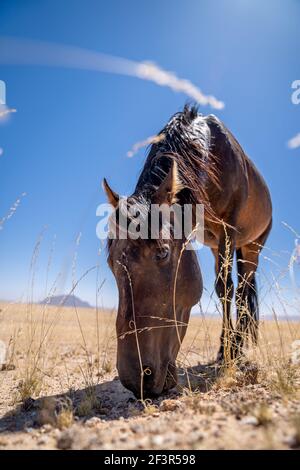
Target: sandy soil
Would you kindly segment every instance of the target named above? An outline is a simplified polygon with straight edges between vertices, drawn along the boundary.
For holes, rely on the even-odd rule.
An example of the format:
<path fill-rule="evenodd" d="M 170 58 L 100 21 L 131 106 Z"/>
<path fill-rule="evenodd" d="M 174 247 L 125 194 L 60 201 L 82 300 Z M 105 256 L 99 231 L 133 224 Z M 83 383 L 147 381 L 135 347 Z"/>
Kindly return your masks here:
<path fill-rule="evenodd" d="M 120 384 L 115 367 L 116 342 L 114 328 L 114 313 L 95 311 L 91 309 L 81 309 L 46 307 L 2 304 L 0 315 L 0 338 L 8 347 L 7 356 L 0 372 L 0 449 L 279 449 L 300 448 L 300 383 L 299 364 L 292 360 L 293 341 L 300 339 L 300 324 L 270 321 L 263 322 L 260 329 L 260 341 L 258 349 L 247 351 L 248 361 L 238 368 L 234 367 L 225 372 L 214 366 L 205 365 L 216 356 L 221 320 L 213 319 L 192 318 L 179 358 L 181 367 L 179 386 L 166 396 L 143 404 Z"/>

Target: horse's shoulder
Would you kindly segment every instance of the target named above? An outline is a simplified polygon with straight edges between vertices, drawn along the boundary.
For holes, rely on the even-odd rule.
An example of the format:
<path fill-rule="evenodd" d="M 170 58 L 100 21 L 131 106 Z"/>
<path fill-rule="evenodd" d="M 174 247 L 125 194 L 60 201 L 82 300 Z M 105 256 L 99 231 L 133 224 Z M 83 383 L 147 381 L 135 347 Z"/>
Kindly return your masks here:
<path fill-rule="evenodd" d="M 222 143 L 222 142 L 229 146 L 234 152 L 238 152 L 242 155 L 244 154 L 243 150 L 240 144 L 237 139 L 221 120 L 213 114 L 209 114 L 211 115 L 206 116 L 206 120 L 211 132 L 212 137 Z"/>
<path fill-rule="evenodd" d="M 227 129 L 223 122 L 217 116 L 213 114 L 208 114 L 210 115 L 204 116 L 204 119 L 207 125 L 208 125 L 212 132 L 217 131 L 222 134 L 227 135 Z"/>
<path fill-rule="evenodd" d="M 209 123 L 209 121 L 216 122 L 221 122 L 219 118 L 214 114 L 213 115 L 212 113 L 203 117 L 206 119 Z"/>

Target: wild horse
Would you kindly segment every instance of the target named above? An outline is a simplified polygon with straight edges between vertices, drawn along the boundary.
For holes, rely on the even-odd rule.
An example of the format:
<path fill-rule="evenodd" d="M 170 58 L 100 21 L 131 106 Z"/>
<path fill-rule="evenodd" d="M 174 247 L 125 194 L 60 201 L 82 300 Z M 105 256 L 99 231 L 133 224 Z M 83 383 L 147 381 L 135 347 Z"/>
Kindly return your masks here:
<path fill-rule="evenodd" d="M 223 310 L 223 320 L 220 349 L 218 355 L 220 361 L 238 358 L 242 353 L 244 338 L 250 335 L 255 344 L 257 340 L 258 316 L 258 306 L 255 276 L 259 260 L 259 254 L 267 239 L 272 223 L 272 208 L 270 195 L 264 180 L 232 134 L 215 115 L 199 115 L 196 108 L 186 106 L 183 111 L 174 115 L 158 135 L 156 142 L 152 145 L 133 194 L 126 201 L 126 207 L 136 204 L 144 214 L 144 221 L 151 215 L 153 204 L 172 204 L 176 202 L 178 206 L 204 204 L 204 243 L 210 247 L 215 257 L 216 291 L 221 301 Z M 119 305 L 116 325 L 118 338 L 117 367 L 123 385 L 134 392 L 136 396 L 156 396 L 173 387 L 176 382 L 176 358 L 187 327 L 191 308 L 199 301 L 202 293 L 202 278 L 195 251 L 186 249 L 189 241 L 185 234 L 179 239 L 165 237 L 163 224 L 158 239 L 116 237 L 108 241 L 108 262 L 117 282 L 119 293 Z M 236 291 L 237 320 L 234 329 L 230 311 L 234 288 L 231 274 L 234 254 L 237 260 L 238 284 Z M 115 209 L 115 214 L 120 215 L 124 208 L 123 199 L 104 181 L 104 186 L 109 200 Z"/>

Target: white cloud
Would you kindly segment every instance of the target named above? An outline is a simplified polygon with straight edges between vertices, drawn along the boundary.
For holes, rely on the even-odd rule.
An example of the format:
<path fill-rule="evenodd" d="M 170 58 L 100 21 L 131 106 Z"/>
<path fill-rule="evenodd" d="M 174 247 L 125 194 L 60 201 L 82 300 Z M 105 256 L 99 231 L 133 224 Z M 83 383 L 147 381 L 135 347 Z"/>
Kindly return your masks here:
<path fill-rule="evenodd" d="M 30 64 L 72 68 L 86 70 L 92 70 L 120 74 L 137 77 L 144 80 L 149 80 L 160 86 L 164 86 L 168 87 L 174 91 L 184 93 L 201 105 L 208 105 L 216 109 L 220 109 L 224 108 L 224 103 L 211 95 L 205 95 L 201 90 L 188 80 L 179 78 L 174 73 L 166 71 L 154 63 L 146 62 L 136 62 L 130 60 L 72 46 L 62 45 L 25 39 L 1 37 L 0 63 L 5 64 L 21 64 L 25 65 Z"/>
<path fill-rule="evenodd" d="M 209 105 L 213 108 L 218 109 L 224 109 L 224 103 L 213 96 L 203 94 L 201 90 L 188 80 L 178 78 L 174 73 L 163 70 L 160 67 L 153 63 L 147 63 L 136 64 L 136 73 L 139 78 L 150 80 L 161 86 L 166 86 L 170 88 L 174 91 L 184 93 L 201 105 Z"/>
<path fill-rule="evenodd" d="M 290 149 L 294 149 L 300 147 L 300 133 L 297 134 L 297 135 L 292 138 L 288 141 L 288 146 Z"/>

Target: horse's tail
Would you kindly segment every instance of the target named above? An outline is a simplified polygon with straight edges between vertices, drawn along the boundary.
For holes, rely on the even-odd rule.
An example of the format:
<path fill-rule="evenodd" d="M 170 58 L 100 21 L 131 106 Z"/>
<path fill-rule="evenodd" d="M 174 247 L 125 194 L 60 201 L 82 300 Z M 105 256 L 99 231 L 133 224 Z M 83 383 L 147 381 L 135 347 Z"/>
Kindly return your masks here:
<path fill-rule="evenodd" d="M 248 309 L 246 330 L 248 334 L 250 334 L 254 344 L 257 344 L 258 335 L 259 313 L 259 309 L 257 289 L 257 285 L 255 277 L 255 273 L 251 282 L 250 283 L 247 298 Z"/>

